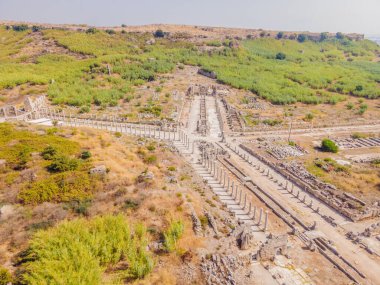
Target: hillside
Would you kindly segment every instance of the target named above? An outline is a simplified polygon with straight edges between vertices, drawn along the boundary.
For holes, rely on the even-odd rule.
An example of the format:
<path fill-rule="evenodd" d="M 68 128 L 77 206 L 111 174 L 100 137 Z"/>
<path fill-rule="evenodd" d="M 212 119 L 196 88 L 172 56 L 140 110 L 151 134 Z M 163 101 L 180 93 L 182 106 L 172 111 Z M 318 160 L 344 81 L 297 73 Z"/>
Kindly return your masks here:
<path fill-rule="evenodd" d="M 330 38 L 319 41 L 308 40 L 307 34 L 298 35 L 279 34 L 280 39 L 273 39 L 273 33 L 255 35 L 253 40 L 237 37 L 225 36 L 220 40 L 204 38 L 200 41 L 192 42 L 187 40 L 192 34 L 167 32 L 164 37 L 152 37 L 151 28 L 127 28 L 134 32 L 119 32 L 113 29 L 99 30 L 91 28 L 82 31 L 54 29 L 42 29 L 15 31 L 9 26 L 3 26 L 0 31 L 2 53 L 0 57 L 1 64 L 0 75 L 1 101 L 8 102 L 8 94 L 12 94 L 12 89 L 21 88 L 24 95 L 39 93 L 47 93 L 53 104 L 61 104 L 80 107 L 95 105 L 100 107 L 115 106 L 121 101 L 134 99 L 134 90 L 142 84 L 156 79 L 159 74 L 170 73 L 177 67 L 185 65 L 196 65 L 216 72 L 218 81 L 240 89 L 246 89 L 275 104 L 287 104 L 302 102 L 310 104 L 327 103 L 334 103 L 345 100 L 345 95 L 367 98 L 378 98 L 379 92 L 379 48 L 376 44 L 367 40 L 353 41 L 342 35 L 342 39 Z"/>

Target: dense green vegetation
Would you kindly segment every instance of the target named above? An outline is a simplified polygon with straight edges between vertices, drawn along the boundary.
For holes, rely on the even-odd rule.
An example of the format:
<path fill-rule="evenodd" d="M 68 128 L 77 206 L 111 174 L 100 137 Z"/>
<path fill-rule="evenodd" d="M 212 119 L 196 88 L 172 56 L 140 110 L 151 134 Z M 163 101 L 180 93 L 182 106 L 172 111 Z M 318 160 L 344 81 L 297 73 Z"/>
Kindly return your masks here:
<path fill-rule="evenodd" d="M 300 102 L 312 104 L 323 103 L 335 103 L 345 99 L 345 95 L 372 98 L 379 98 L 380 64 L 372 60 L 379 54 L 380 47 L 368 40 L 352 41 L 340 36 L 333 39 L 322 38 L 317 43 L 301 35 L 295 40 L 284 39 L 279 32 L 277 39 L 267 38 L 240 41 L 240 47 L 233 47 L 216 41 L 212 42 L 206 41 L 205 45 L 220 47 L 213 52 L 200 52 L 194 44 L 182 41 L 171 41 L 164 36 L 164 32 L 156 32 L 156 43 L 146 44 L 153 35 L 144 34 L 120 33 L 96 30 L 86 31 L 42 30 L 45 39 L 53 39 L 77 55 L 76 59 L 73 54 L 50 54 L 38 56 L 36 63 L 24 63 L 26 57 L 12 58 L 11 54 L 17 54 L 31 39 L 26 37 L 33 31 L 16 31 L 0 26 L 0 88 L 10 88 L 24 83 L 48 85 L 48 94 L 54 104 L 66 104 L 76 106 L 87 106 L 94 104 L 104 107 L 117 105 L 119 100 L 131 98 L 133 86 L 157 79 L 157 74 L 171 72 L 175 66 L 196 65 L 215 72 L 220 82 L 239 88 L 247 89 L 276 104 L 286 104 Z M 108 66 L 113 73 L 108 75 Z M 364 106 L 359 112 L 365 112 Z"/>
<path fill-rule="evenodd" d="M 184 230 L 184 225 L 182 221 L 178 220 L 179 221 L 174 221 L 170 224 L 169 228 L 165 231 L 163 235 L 164 237 L 164 245 L 165 249 L 169 252 L 173 252 L 177 247 L 177 241 L 182 237 Z"/>
<path fill-rule="evenodd" d="M 327 152 L 337 153 L 339 149 L 335 142 L 329 139 L 323 139 L 321 145 L 321 150 Z"/>
<path fill-rule="evenodd" d="M 146 229 L 143 225 L 137 224 L 132 228 L 122 215 L 118 216 L 111 216 L 97 217 L 89 220 L 81 219 L 63 222 L 54 228 L 37 232 L 31 241 L 29 247 L 22 260 L 25 272 L 22 277 L 24 283 L 34 285 L 46 284 L 89 285 L 102 284 L 103 276 L 106 269 L 121 262 L 127 262 L 128 266 L 119 267 L 119 270 L 113 270 L 119 279 L 142 278 L 152 270 L 154 264 L 151 254 L 146 249 L 148 239 Z"/>

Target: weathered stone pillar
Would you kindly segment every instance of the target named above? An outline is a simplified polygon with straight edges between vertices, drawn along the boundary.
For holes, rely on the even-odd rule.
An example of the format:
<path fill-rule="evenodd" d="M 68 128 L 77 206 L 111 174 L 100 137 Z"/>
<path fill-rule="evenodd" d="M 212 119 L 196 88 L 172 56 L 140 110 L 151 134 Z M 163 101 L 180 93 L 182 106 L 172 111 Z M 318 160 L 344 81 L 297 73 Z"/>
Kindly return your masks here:
<path fill-rule="evenodd" d="M 262 216 L 263 210 L 264 209 L 260 208 L 259 217 L 258 225 L 260 225 L 262 221 Z"/>
<path fill-rule="evenodd" d="M 268 222 L 268 214 L 269 214 L 267 210 L 265 213 L 264 229 L 265 232 L 267 230 Z"/>

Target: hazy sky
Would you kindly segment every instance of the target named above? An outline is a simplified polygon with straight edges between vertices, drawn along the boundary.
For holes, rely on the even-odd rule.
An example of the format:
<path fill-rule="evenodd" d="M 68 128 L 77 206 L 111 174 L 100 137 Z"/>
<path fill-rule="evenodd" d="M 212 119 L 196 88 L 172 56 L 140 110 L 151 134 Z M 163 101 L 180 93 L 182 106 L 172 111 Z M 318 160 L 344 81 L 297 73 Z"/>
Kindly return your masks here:
<path fill-rule="evenodd" d="M 0 0 L 0 19 L 49 23 L 68 23 L 85 24 L 101 26 L 112 26 L 124 24 L 131 25 L 151 24 L 155 23 L 184 24 L 237 27 L 260 28 L 278 30 L 306 31 L 355 32 L 370 34 L 380 34 L 380 0 L 229 0 Z"/>

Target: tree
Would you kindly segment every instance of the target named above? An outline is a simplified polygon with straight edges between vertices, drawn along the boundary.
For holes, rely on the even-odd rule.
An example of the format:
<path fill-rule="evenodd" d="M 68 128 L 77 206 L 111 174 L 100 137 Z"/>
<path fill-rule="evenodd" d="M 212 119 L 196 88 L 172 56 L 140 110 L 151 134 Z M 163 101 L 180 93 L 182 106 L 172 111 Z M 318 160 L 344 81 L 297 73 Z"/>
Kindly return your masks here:
<path fill-rule="evenodd" d="M 95 34 L 97 31 L 97 29 L 92 27 L 93 28 L 88 28 L 86 31 L 87 34 Z"/>
<path fill-rule="evenodd" d="M 32 26 L 32 30 L 33 32 L 37 32 L 41 30 L 42 28 L 39 26 L 34 26 L 36 25 Z"/>
<path fill-rule="evenodd" d="M 111 29 L 107 29 L 104 31 L 110 35 L 116 34 L 117 33 L 113 30 Z"/>
<path fill-rule="evenodd" d="M 361 91 L 363 90 L 363 86 L 361 85 L 357 85 L 355 89 L 355 90 L 360 92 Z"/>
<path fill-rule="evenodd" d="M 279 32 L 276 37 L 278 39 L 279 39 L 283 38 L 284 34 L 283 32 Z"/>
<path fill-rule="evenodd" d="M 20 25 L 13 25 L 12 28 L 14 31 L 24 31 L 28 30 L 28 25 L 24 24 Z"/>
<path fill-rule="evenodd" d="M 307 37 L 305 34 L 300 34 L 297 36 L 297 40 L 301 43 L 302 43 L 306 41 Z"/>
<path fill-rule="evenodd" d="M 344 34 L 340 32 L 337 32 L 336 34 L 336 38 L 340 40 L 344 39 Z"/>
<path fill-rule="evenodd" d="M 265 32 L 263 30 L 260 34 L 260 37 L 265 37 Z"/>
<path fill-rule="evenodd" d="M 320 41 L 324 41 L 328 39 L 328 33 L 326 32 L 322 32 L 320 35 Z"/>
<path fill-rule="evenodd" d="M 156 31 L 154 34 L 154 37 L 158 38 L 162 38 L 166 35 L 165 34 L 161 29 L 159 29 L 157 30 Z"/>
<path fill-rule="evenodd" d="M 286 56 L 284 53 L 280 52 L 276 54 L 276 59 L 279 60 L 283 60 L 287 57 Z"/>
<path fill-rule="evenodd" d="M 322 151 L 336 153 L 338 152 L 339 148 L 334 141 L 333 141 L 329 139 L 324 139 L 322 140 L 321 149 Z"/>

